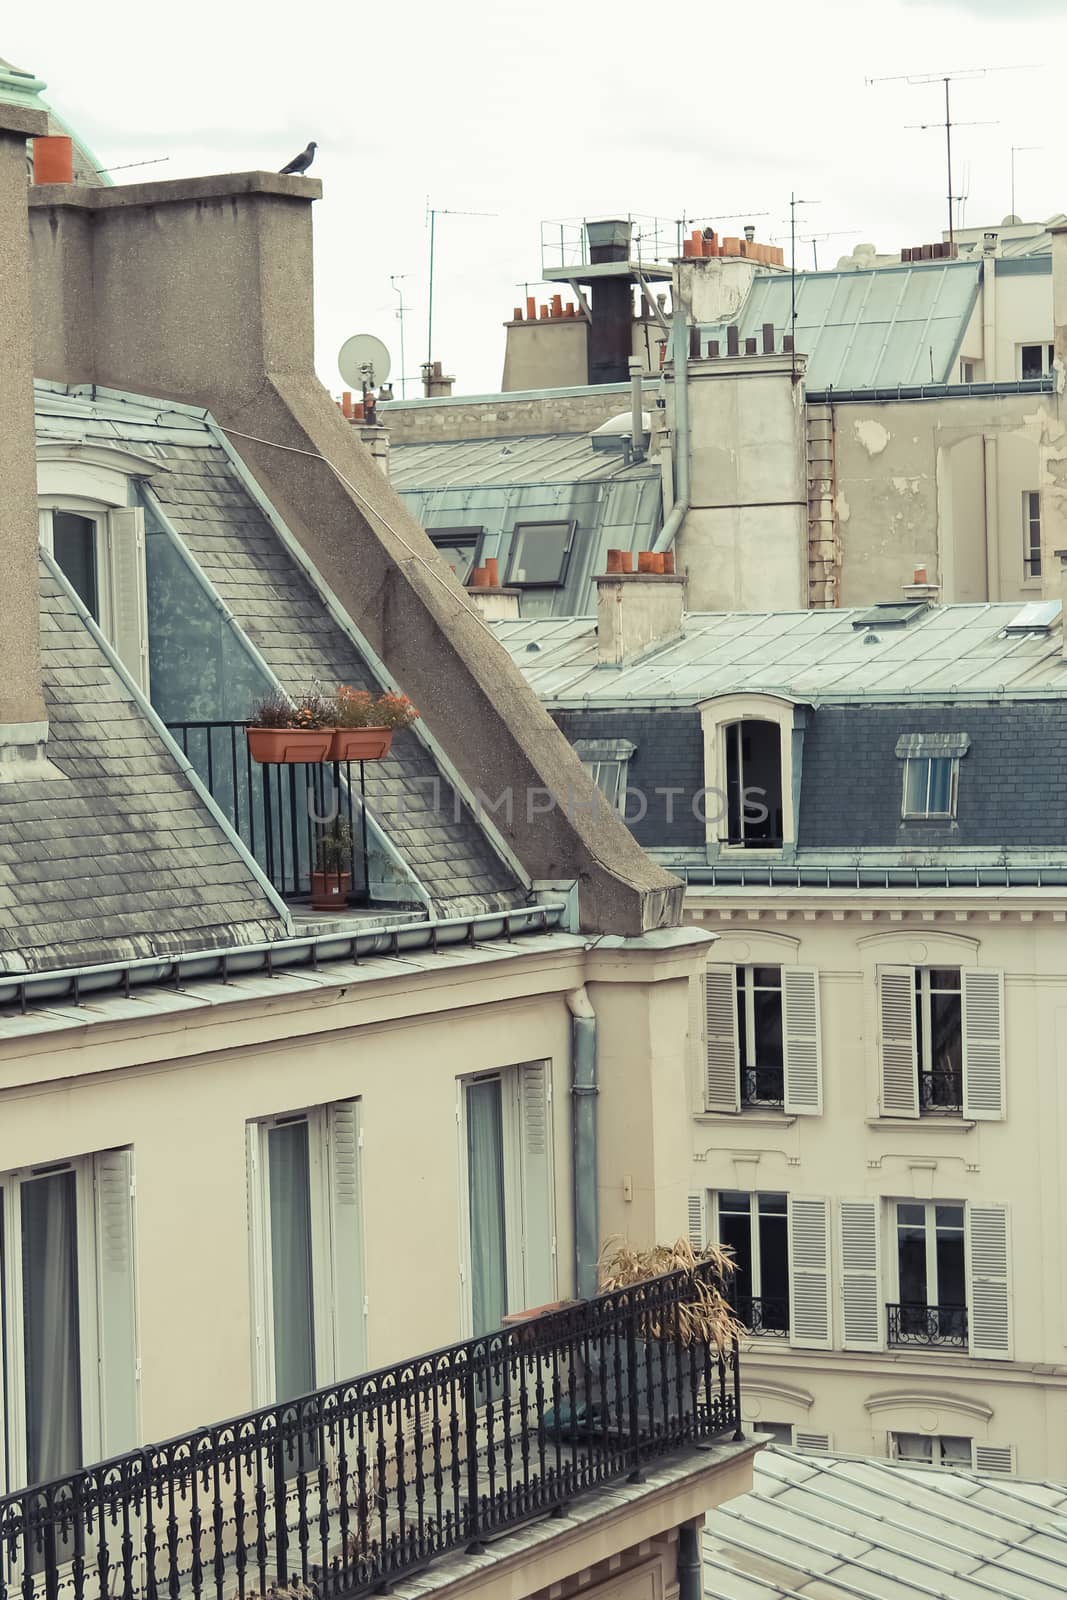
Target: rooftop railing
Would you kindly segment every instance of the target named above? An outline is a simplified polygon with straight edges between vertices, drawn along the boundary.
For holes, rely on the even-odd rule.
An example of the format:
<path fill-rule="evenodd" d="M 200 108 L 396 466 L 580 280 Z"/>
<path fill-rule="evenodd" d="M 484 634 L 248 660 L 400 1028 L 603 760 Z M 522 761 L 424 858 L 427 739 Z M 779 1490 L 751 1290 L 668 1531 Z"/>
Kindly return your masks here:
<path fill-rule="evenodd" d="M 0 1600 L 182 1600 L 249 1600 L 298 1583 L 320 1596 L 365 1594 L 451 1551 L 478 1548 L 481 1541 L 610 1483 L 639 1478 L 646 1463 L 728 1435 L 742 1438 L 737 1347 L 722 1356 L 706 1345 L 683 1343 L 692 1276 L 678 1272 L 545 1315 L 9 1494 L 0 1500 Z M 696 1275 L 716 1282 L 711 1263 L 701 1263 Z"/>

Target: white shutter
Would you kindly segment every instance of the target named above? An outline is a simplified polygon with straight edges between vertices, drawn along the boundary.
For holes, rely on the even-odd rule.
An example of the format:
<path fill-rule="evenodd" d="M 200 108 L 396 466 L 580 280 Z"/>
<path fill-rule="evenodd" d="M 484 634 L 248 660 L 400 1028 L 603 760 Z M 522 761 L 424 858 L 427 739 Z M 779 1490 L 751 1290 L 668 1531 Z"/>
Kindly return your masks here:
<path fill-rule="evenodd" d="M 327 1154 L 330 1209 L 330 1229 L 334 1370 L 334 1381 L 342 1382 L 364 1370 L 366 1364 L 363 1247 L 359 1134 L 359 1101 L 345 1101 L 327 1107 Z"/>
<path fill-rule="evenodd" d="M 972 1441 L 972 1460 L 973 1470 L 978 1473 L 1003 1475 L 1015 1473 L 1015 1447 L 1011 1445 L 996 1445 Z"/>
<path fill-rule="evenodd" d="M 705 1047 L 705 976 L 702 970 L 691 978 L 689 988 L 689 1022 L 688 1026 L 690 1054 L 690 1061 L 695 1064 L 696 1075 L 694 1081 L 698 1082 L 704 1069 L 703 1064 L 706 1060 Z"/>
<path fill-rule="evenodd" d="M 518 1067 L 519 1082 L 520 1144 L 522 1233 L 524 1260 L 524 1296 L 526 1308 L 552 1303 L 556 1297 L 554 1215 L 552 1176 L 552 1139 L 549 1064 L 543 1060 Z"/>
<path fill-rule="evenodd" d="M 132 1157 L 129 1149 L 96 1153 L 93 1161 L 101 1404 L 101 1445 L 104 1458 L 132 1450 L 139 1442 L 137 1381 L 137 1347 L 132 1179 Z"/>
<path fill-rule="evenodd" d="M 1001 1120 L 1004 1115 L 1003 973 L 981 969 L 965 969 L 963 973 L 963 1110 L 966 1117 L 978 1120 Z"/>
<path fill-rule="evenodd" d="M 690 1193 L 688 1200 L 688 1234 L 689 1242 L 694 1252 L 699 1253 L 705 1249 L 707 1244 L 706 1213 L 706 1191 Z"/>
<path fill-rule="evenodd" d="M 270 1262 L 269 1214 L 263 1165 L 267 1143 L 265 1131 L 259 1123 L 250 1122 L 246 1125 L 249 1268 L 254 1400 L 256 1405 L 268 1405 L 274 1398 L 272 1331 L 272 1282 Z"/>
<path fill-rule="evenodd" d="M 826 1453 L 832 1450 L 832 1434 L 802 1430 L 794 1426 L 793 1435 L 793 1449 L 807 1453 Z"/>
<path fill-rule="evenodd" d="M 1009 1280 L 1008 1214 L 1003 1206 L 969 1205 L 967 1210 L 969 1351 L 972 1356 L 1008 1359 L 1012 1353 L 1011 1324 L 1011 1301 Z"/>
<path fill-rule="evenodd" d="M 879 1267 L 879 1202 L 873 1199 L 841 1200 L 839 1209 L 841 1260 L 842 1340 L 845 1349 L 875 1350 L 882 1348 L 882 1327 L 883 1309 L 881 1301 Z"/>
<path fill-rule="evenodd" d="M 149 673 L 146 564 L 144 513 L 141 507 L 113 509 L 107 517 L 109 618 L 110 641 L 119 657 L 144 693 L 149 694 Z"/>
<path fill-rule="evenodd" d="M 735 969 L 731 966 L 710 966 L 706 967 L 704 980 L 706 1035 L 706 1108 L 711 1111 L 735 1112 L 739 1110 L 739 1051 L 737 1025 Z"/>
<path fill-rule="evenodd" d="M 788 1201 L 790 1321 L 790 1341 L 794 1346 L 808 1348 L 829 1348 L 831 1343 L 830 1280 L 828 1202 L 824 1199 L 801 1198 L 790 1196 Z"/>
<path fill-rule="evenodd" d="M 820 1114 L 822 1109 L 818 988 L 818 975 L 815 969 L 800 967 L 782 967 L 783 1000 L 784 1072 L 785 1085 L 784 1108 L 788 1114 Z"/>
<path fill-rule="evenodd" d="M 881 967 L 878 972 L 879 998 L 879 1041 L 881 1065 L 881 1110 L 886 1115 L 917 1118 L 919 1114 L 915 1005 L 915 975 L 913 967 Z"/>

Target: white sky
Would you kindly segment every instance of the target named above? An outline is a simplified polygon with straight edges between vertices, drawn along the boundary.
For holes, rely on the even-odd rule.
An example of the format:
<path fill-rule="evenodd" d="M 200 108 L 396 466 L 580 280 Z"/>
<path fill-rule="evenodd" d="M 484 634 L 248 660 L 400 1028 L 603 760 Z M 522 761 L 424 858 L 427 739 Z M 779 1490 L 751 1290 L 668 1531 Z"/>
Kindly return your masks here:
<path fill-rule="evenodd" d="M 954 86 L 953 117 L 994 123 L 954 131 L 956 190 L 969 187 L 965 223 L 997 222 L 1009 209 L 1009 147 L 1038 146 L 1016 155 L 1016 208 L 1027 221 L 1067 209 L 1067 184 L 1058 179 L 1062 61 L 1067 57 L 1067 5 L 1058 0 L 769 0 L 728 8 L 711 0 L 619 0 L 571 10 L 509 0 L 318 0 L 317 4 L 191 0 L 159 7 L 146 0 L 53 0 L 52 6 L 11 8 L 0 31 L 0 55 L 44 78 L 47 98 L 109 166 L 167 156 L 166 163 L 114 174 L 118 182 L 280 166 L 314 137 L 320 146 L 313 172 L 326 186 L 316 210 L 317 353 L 321 378 L 338 393 L 337 349 L 352 332 L 374 332 L 390 346 L 397 377 L 400 339 L 390 274 L 404 274 L 406 368 L 411 396 L 426 349 L 428 205 L 495 215 L 438 218 L 433 354 L 457 377 L 457 392 L 483 392 L 500 386 L 505 320 L 539 272 L 541 219 L 635 213 L 706 218 L 746 212 L 762 240 L 787 234 L 789 191 L 819 202 L 801 207 L 801 233 L 834 234 L 817 245 L 823 267 L 866 239 L 887 250 L 940 238 L 946 214 L 943 135 L 906 128 L 944 115 L 941 85 L 864 84 L 870 76 L 1016 65 Z"/>

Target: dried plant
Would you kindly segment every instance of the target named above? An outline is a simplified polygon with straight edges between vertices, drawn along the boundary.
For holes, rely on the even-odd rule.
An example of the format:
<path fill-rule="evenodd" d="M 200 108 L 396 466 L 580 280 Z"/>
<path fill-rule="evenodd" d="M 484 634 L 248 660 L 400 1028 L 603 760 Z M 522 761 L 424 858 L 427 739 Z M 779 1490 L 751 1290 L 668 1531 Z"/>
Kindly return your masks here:
<path fill-rule="evenodd" d="M 687 1239 L 679 1238 L 671 1245 L 658 1245 L 644 1249 L 636 1248 L 619 1235 L 606 1240 L 598 1265 L 600 1287 L 605 1293 L 625 1289 L 665 1275 L 682 1272 L 690 1278 L 682 1297 L 661 1307 L 650 1305 L 645 1321 L 645 1337 L 676 1339 L 684 1346 L 703 1343 L 724 1351 L 745 1333 L 727 1300 L 722 1287 L 735 1268 L 731 1253 L 717 1244 L 696 1253 Z M 698 1274 L 696 1268 L 710 1262 L 712 1274 Z"/>
<path fill-rule="evenodd" d="M 322 695 L 318 688 L 312 688 L 294 701 L 279 690 L 272 691 L 254 704 L 247 720 L 250 727 L 293 729 L 321 729 L 335 726 L 335 709 L 333 701 Z"/>
<path fill-rule="evenodd" d="M 347 729 L 370 727 L 399 730 L 409 727 L 420 715 L 405 695 L 386 692 L 376 697 L 366 690 L 356 690 L 341 684 L 337 690 L 335 706 L 336 726 Z"/>

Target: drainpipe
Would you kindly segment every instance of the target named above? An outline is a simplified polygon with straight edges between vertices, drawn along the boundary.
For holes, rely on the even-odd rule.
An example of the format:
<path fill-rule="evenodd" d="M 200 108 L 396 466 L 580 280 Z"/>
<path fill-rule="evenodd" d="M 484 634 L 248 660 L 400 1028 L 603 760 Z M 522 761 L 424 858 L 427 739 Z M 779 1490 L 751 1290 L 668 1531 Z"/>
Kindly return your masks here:
<path fill-rule="evenodd" d="M 590 1298 L 596 1294 L 599 1249 L 597 1136 L 597 1019 L 586 989 L 583 985 L 566 996 L 572 1019 L 572 1143 L 575 1291 L 579 1298 Z"/>
<path fill-rule="evenodd" d="M 677 1567 L 678 1589 L 678 1600 L 702 1600 L 702 1569 L 700 1545 L 700 1526 L 684 1525 L 679 1530 Z"/>
<path fill-rule="evenodd" d="M 639 358 L 631 357 L 628 364 L 631 386 L 631 459 L 635 462 L 643 461 L 645 455 L 644 436 L 642 383 L 643 365 Z"/>
<path fill-rule="evenodd" d="M 690 498 L 690 455 L 688 389 L 688 329 L 685 313 L 680 306 L 675 306 L 672 330 L 675 405 L 672 447 L 675 469 L 675 492 L 673 506 L 652 547 L 654 551 L 664 551 L 671 547 L 689 508 Z"/>

